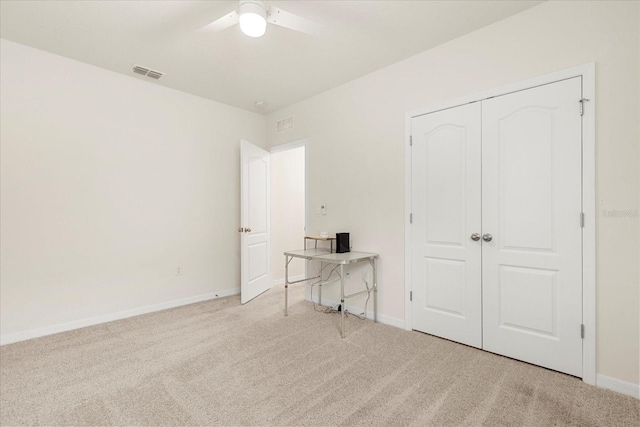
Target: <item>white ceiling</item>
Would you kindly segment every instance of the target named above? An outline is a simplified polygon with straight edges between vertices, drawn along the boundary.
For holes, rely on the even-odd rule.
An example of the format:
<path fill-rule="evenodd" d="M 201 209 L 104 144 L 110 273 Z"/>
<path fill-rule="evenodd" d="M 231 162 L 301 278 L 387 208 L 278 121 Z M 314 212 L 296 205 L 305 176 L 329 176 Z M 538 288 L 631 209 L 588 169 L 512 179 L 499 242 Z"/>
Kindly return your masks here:
<path fill-rule="evenodd" d="M 238 1 L 23 1 L 0 0 L 0 37 L 147 81 L 152 79 L 134 74 L 129 70 L 136 64 L 166 73 L 160 80 L 154 83 L 245 109 L 265 114 L 292 104 L 537 5 L 540 1 L 306 1 L 266 1 L 266 5 L 274 5 L 320 24 L 324 32 L 314 37 L 276 26 L 269 25 L 265 37 L 255 39 L 246 36 L 235 26 L 218 33 L 203 33 L 196 30 L 225 14 L 237 9 Z M 256 108 L 255 101 L 267 101 L 267 108 Z"/>

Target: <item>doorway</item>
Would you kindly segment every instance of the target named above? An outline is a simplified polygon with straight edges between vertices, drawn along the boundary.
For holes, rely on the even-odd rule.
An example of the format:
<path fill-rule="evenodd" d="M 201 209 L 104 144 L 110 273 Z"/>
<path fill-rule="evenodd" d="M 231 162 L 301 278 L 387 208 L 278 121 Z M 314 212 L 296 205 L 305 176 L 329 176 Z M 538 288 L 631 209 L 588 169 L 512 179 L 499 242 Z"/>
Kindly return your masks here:
<path fill-rule="evenodd" d="M 271 203 L 272 240 L 271 251 L 273 285 L 279 285 L 284 284 L 285 273 L 283 251 L 303 248 L 307 217 L 307 140 L 301 140 L 293 143 L 275 147 L 271 149 Z M 299 280 L 305 277 L 306 263 L 301 259 L 294 259 L 289 265 L 289 281 Z"/>

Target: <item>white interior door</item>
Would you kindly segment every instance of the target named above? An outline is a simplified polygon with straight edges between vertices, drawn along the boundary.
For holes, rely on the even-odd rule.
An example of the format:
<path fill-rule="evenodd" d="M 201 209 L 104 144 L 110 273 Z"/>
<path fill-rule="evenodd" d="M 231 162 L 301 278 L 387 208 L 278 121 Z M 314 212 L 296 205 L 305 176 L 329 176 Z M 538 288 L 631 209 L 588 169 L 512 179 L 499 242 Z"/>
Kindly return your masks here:
<path fill-rule="evenodd" d="M 480 103 L 474 103 L 417 117 L 412 120 L 412 275 L 412 324 L 415 329 L 477 347 L 482 347 L 481 298 L 481 242 L 472 240 L 471 236 L 476 233 L 478 238 L 481 231 L 481 193 L 480 170 L 481 146 Z"/>
<path fill-rule="evenodd" d="M 271 287 L 270 230 L 270 153 L 246 141 L 241 141 L 241 226 L 239 230 L 241 234 L 241 304 L 246 303 Z"/>
<path fill-rule="evenodd" d="M 482 233 L 492 235 L 492 240 L 483 244 L 483 346 L 487 350 L 573 375 L 582 376 L 582 231 L 580 218 L 581 210 L 581 118 L 578 107 L 581 96 L 581 77 L 571 79 L 482 101 L 482 187 Z"/>

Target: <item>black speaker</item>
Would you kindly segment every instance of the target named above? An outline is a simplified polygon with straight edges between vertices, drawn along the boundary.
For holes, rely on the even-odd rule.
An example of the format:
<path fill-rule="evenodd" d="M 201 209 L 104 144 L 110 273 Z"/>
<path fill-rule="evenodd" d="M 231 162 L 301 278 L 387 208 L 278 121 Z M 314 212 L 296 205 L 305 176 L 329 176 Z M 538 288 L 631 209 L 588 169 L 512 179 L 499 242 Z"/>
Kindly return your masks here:
<path fill-rule="evenodd" d="M 336 253 L 343 253 L 350 252 L 349 237 L 349 233 L 336 233 Z"/>

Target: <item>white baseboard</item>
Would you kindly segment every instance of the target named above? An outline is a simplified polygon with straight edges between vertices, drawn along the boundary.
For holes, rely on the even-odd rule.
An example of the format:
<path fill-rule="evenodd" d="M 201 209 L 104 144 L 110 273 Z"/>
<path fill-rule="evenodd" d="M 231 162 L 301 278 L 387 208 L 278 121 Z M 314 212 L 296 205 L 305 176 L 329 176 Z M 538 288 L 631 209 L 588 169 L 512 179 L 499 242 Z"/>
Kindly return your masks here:
<path fill-rule="evenodd" d="M 628 382 L 599 374 L 597 374 L 596 379 L 596 386 L 600 388 L 608 389 L 613 391 L 640 399 L 640 385 Z"/>
<path fill-rule="evenodd" d="M 289 277 L 289 282 L 293 282 L 304 279 L 305 277 L 304 273 L 303 275 L 293 276 L 294 277 Z M 284 285 L 284 278 L 279 278 L 281 279 L 275 279 L 274 282 L 274 286 L 283 285 Z"/>
<path fill-rule="evenodd" d="M 228 296 L 235 295 L 240 293 L 240 287 L 231 289 L 180 299 L 118 312 L 87 318 L 65 323 L 48 326 L 0 336 L 0 345 L 4 345 L 58 333 L 109 322 L 176 307 Z"/>
<path fill-rule="evenodd" d="M 377 317 L 377 321 L 384 324 L 402 329 L 404 329 L 404 319 L 400 319 L 382 314 L 378 313 Z M 351 305 L 345 304 L 347 312 L 357 315 L 361 315 L 364 307 L 362 306 Z M 337 306 L 340 302 L 324 298 L 323 297 L 322 302 L 324 306 Z M 367 309 L 367 319 L 373 320 L 373 311 L 372 302 L 370 299 Z M 315 295 L 313 299 L 315 303 L 318 303 L 318 299 Z M 311 300 L 307 298 L 307 300 Z"/>

